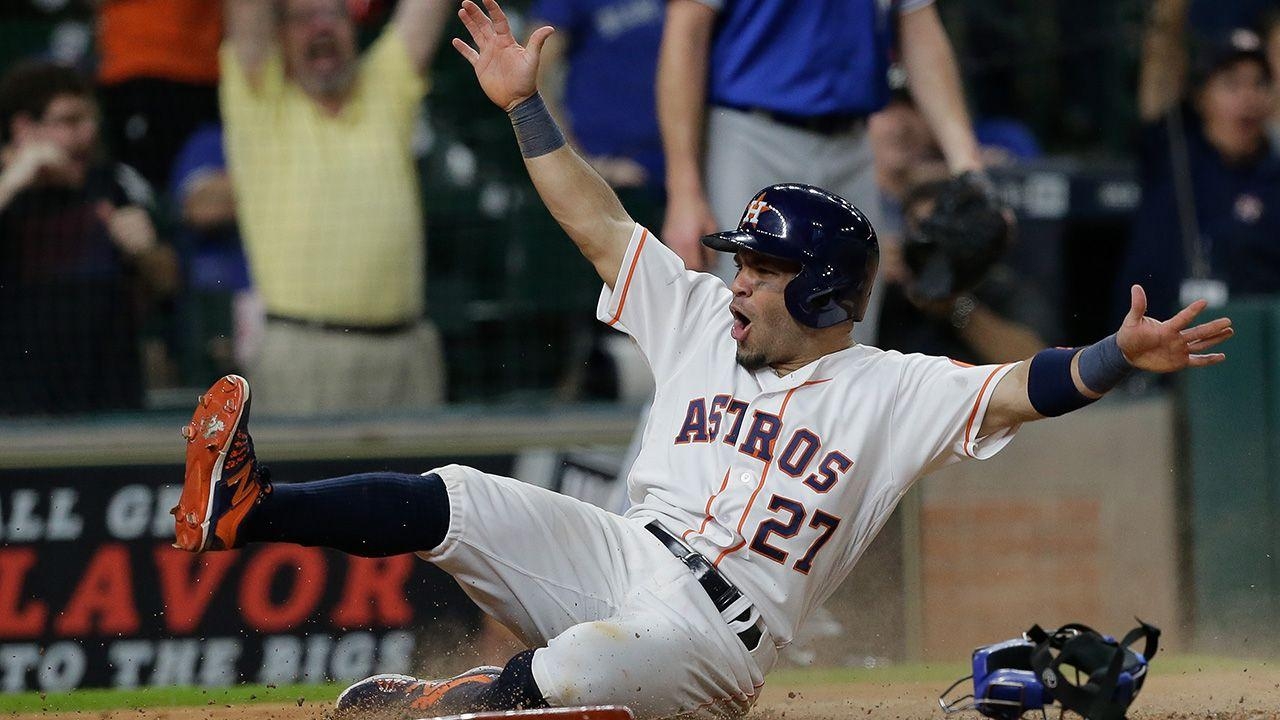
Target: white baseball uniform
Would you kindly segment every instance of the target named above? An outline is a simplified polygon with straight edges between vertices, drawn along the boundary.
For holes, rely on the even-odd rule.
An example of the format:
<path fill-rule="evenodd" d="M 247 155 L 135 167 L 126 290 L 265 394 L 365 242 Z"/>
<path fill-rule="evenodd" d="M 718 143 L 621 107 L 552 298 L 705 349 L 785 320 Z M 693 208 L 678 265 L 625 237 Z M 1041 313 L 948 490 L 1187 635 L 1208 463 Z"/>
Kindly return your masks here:
<path fill-rule="evenodd" d="M 645 718 L 695 712 L 713 716 L 737 715 L 749 708 L 777 656 L 806 616 L 837 588 L 915 479 L 932 470 L 966 457 L 986 459 L 1008 444 L 1017 428 L 976 437 L 995 387 L 1012 365 L 970 367 L 944 358 L 897 353 L 856 344 L 779 378 L 770 368 L 751 372 L 736 364 L 729 289 L 714 276 L 685 271 L 680 259 L 643 228 L 636 227 L 614 287 L 603 290 L 596 313 L 601 320 L 633 337 L 650 363 L 657 387 L 642 446 L 627 482 L 633 506 L 625 517 L 516 481 L 457 466 L 440 468 L 451 503 L 450 531 L 442 545 L 424 556 L 455 576 L 473 599 L 538 650 L 533 661 L 534 678 L 552 705 L 624 703 Z M 720 613 L 687 568 L 642 526 L 656 520 L 712 562 L 745 596 L 751 622 L 763 618 L 765 635 L 753 652 L 739 639 L 741 604 Z"/>

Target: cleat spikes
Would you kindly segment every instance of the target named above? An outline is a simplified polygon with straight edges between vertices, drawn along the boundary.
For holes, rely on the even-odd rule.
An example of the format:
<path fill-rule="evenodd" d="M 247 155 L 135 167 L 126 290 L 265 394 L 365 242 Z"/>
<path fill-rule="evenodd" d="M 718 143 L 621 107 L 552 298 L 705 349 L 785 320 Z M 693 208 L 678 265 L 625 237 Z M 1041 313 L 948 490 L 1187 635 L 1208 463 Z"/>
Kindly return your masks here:
<path fill-rule="evenodd" d="M 258 464 L 248 426 L 250 399 L 248 383 L 239 376 L 229 375 L 222 378 L 199 397 L 197 406 L 189 424 L 182 433 L 187 440 L 185 469 L 182 496 L 173 513 L 175 520 L 176 546 L 185 551 L 198 552 L 236 548 L 238 527 L 247 514 L 270 489 L 265 468 Z"/>

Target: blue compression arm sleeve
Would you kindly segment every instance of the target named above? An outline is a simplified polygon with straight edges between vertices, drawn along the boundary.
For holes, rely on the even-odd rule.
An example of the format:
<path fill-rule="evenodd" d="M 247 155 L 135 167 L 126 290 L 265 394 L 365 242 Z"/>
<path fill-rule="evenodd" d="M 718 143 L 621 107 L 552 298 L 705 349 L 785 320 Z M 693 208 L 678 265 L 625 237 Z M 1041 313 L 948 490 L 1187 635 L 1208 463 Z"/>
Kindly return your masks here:
<path fill-rule="evenodd" d="M 1056 417 L 1089 404 L 1092 400 L 1077 389 L 1071 375 L 1071 363 L 1079 348 L 1049 348 L 1038 353 L 1032 358 L 1028 373 L 1027 388 L 1028 398 L 1036 412 L 1045 417 Z"/>

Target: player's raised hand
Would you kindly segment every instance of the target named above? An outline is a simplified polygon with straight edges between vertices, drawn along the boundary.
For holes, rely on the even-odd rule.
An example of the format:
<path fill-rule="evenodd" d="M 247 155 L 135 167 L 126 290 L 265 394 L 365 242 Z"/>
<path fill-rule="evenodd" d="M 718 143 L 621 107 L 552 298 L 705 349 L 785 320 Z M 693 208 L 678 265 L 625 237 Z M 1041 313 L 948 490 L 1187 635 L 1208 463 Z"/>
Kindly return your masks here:
<path fill-rule="evenodd" d="M 537 91 L 536 80 L 539 57 L 544 42 L 555 31 L 547 25 L 532 32 L 526 48 L 516 42 L 505 14 L 495 0 L 484 0 L 485 11 L 471 0 L 464 0 L 459 15 L 471 36 L 474 48 L 459 38 L 452 39 L 452 45 L 473 66 L 480 84 L 489 99 L 505 111 L 509 111 Z"/>
<path fill-rule="evenodd" d="M 1139 284 L 1131 287 L 1131 308 L 1117 334 L 1117 342 L 1126 359 L 1137 369 L 1162 373 L 1173 372 L 1188 367 L 1202 367 L 1225 361 L 1225 354 L 1204 352 L 1233 336 L 1230 318 L 1222 318 L 1191 327 L 1191 322 L 1208 305 L 1205 300 L 1197 300 L 1166 321 L 1162 322 L 1146 316 L 1147 302 L 1145 293 Z"/>

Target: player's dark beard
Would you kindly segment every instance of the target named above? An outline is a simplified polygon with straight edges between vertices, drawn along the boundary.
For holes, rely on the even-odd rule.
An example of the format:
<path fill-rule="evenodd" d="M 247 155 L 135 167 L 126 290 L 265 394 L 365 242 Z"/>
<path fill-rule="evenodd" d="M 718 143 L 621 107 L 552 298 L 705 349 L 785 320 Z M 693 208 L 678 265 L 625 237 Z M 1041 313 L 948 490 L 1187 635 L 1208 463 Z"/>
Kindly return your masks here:
<path fill-rule="evenodd" d="M 752 353 L 739 349 L 736 354 L 736 360 L 739 365 L 745 369 L 752 372 L 762 369 L 768 366 L 768 360 L 763 352 L 756 352 Z"/>

